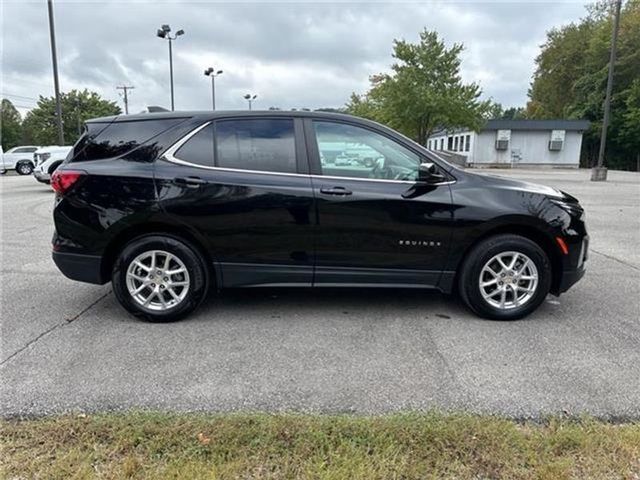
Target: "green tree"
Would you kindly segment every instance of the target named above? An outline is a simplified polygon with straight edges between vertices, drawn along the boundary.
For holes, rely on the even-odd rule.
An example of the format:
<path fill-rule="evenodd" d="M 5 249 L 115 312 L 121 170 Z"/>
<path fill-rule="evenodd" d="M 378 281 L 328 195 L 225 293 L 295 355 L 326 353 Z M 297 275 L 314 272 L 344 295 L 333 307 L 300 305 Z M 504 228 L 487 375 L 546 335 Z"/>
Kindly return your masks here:
<path fill-rule="evenodd" d="M 3 151 L 6 151 L 11 148 L 20 144 L 22 136 L 22 121 L 19 113 L 10 100 L 6 99 L 2 99 L 0 106 L 0 135 Z"/>
<path fill-rule="evenodd" d="M 499 118 L 504 119 L 522 119 L 526 118 L 526 109 L 523 107 L 510 107 L 503 111 Z"/>
<path fill-rule="evenodd" d="M 397 60 L 392 66 L 392 73 L 375 75 L 370 78 L 371 89 L 363 95 L 353 94 L 347 105 L 347 111 L 351 114 L 373 119 L 390 126 L 424 144 L 427 138 L 436 127 L 465 127 L 475 129 L 480 128 L 491 105 L 491 101 L 480 101 L 481 89 L 476 83 L 464 84 L 460 76 L 460 54 L 464 46 L 457 44 L 448 49 L 436 32 L 424 30 L 420 35 L 420 42 L 414 44 L 401 40 L 394 40 L 393 57 Z"/>
<path fill-rule="evenodd" d="M 75 90 L 61 94 L 61 104 L 64 136 L 66 145 L 71 145 L 77 140 L 83 122 L 92 118 L 120 114 L 122 109 L 114 102 L 101 98 L 99 94 L 85 90 L 81 91 Z M 24 139 L 31 143 L 43 145 L 58 144 L 56 121 L 56 106 L 55 97 L 40 97 L 36 107 L 26 114 L 23 124 Z"/>
<path fill-rule="evenodd" d="M 578 22 L 548 32 L 546 42 L 536 60 L 537 66 L 529 94 L 527 116 L 534 118 L 584 118 L 591 121 L 591 126 L 584 136 L 582 165 L 589 166 L 595 162 L 599 145 L 611 42 L 612 17 L 610 4 L 601 1 L 588 7 L 588 15 Z M 606 156 L 608 167 L 628 169 L 637 167 L 638 146 L 632 140 L 637 127 L 633 124 L 636 84 L 640 74 L 640 0 L 630 0 L 625 3 L 622 10 L 612 100 L 610 129 L 608 135 Z"/>

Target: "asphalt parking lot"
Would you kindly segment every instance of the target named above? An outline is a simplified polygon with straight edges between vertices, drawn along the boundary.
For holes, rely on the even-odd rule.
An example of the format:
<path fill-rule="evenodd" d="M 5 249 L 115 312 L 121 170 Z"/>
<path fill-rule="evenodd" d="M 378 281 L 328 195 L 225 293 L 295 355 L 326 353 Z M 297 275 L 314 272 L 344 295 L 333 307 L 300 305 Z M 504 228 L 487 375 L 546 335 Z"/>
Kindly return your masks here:
<path fill-rule="evenodd" d="M 605 417 L 640 419 L 640 173 L 611 172 L 608 183 L 589 183 L 589 171 L 512 171 L 500 173 L 559 187 L 577 196 L 586 208 L 591 245 L 587 276 L 563 297 L 550 297 L 536 313 L 522 321 L 503 323 L 476 319 L 454 298 L 421 291 L 313 290 L 259 290 L 229 291 L 211 298 L 192 318 L 180 323 L 161 325 L 138 322 L 121 310 L 108 286 L 95 286 L 72 282 L 59 274 L 50 257 L 52 191 L 30 177 L 0 176 L 1 242 L 0 256 L 1 282 L 0 414 L 8 415 L 138 408 L 223 411 L 246 410 L 380 413 L 412 409 L 448 409 L 495 413 L 518 417 L 536 417 L 549 413 L 589 413 Z"/>

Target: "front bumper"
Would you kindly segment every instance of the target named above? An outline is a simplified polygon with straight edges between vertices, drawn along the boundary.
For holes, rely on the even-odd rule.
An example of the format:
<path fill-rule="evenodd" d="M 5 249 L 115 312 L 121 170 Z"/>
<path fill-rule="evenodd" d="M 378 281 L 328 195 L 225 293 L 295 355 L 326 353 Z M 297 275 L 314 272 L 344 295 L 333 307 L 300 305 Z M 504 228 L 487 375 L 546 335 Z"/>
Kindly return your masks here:
<path fill-rule="evenodd" d="M 560 284 L 558 294 L 563 293 L 568 290 L 583 277 L 586 272 L 584 265 L 580 268 L 575 270 L 563 272 L 562 279 Z"/>
<path fill-rule="evenodd" d="M 106 283 L 101 274 L 102 256 L 68 253 L 53 251 L 52 256 L 54 262 L 58 268 L 67 278 L 78 281 L 95 284 L 102 284 Z"/>
<path fill-rule="evenodd" d="M 50 175 L 47 173 L 43 172 L 39 170 L 35 170 L 33 174 L 37 181 L 41 182 L 42 183 L 50 184 Z"/>
<path fill-rule="evenodd" d="M 562 277 L 558 289 L 558 294 L 564 293 L 582 278 L 586 272 L 586 262 L 588 258 L 589 237 L 585 235 L 580 244 L 580 248 L 577 259 L 576 269 L 565 269 L 562 273 Z"/>

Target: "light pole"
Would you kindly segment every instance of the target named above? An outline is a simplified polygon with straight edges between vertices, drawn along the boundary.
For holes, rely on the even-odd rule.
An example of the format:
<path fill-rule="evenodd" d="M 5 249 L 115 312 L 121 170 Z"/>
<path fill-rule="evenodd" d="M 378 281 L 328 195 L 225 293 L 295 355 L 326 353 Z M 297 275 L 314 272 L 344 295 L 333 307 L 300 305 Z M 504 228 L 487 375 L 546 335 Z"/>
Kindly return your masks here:
<path fill-rule="evenodd" d="M 607 169 L 604 165 L 604 158 L 606 143 L 607 132 L 609 124 L 610 108 L 613 83 L 614 66 L 616 57 L 616 47 L 620 20 L 621 0 L 616 0 L 615 7 L 615 15 L 613 23 L 610 55 L 608 75 L 606 90 L 606 95 L 604 105 L 604 112 L 598 158 L 597 166 L 592 169 L 591 178 L 592 181 L 606 181 L 607 177 Z"/>
<path fill-rule="evenodd" d="M 185 33 L 182 29 L 177 31 L 174 36 L 171 36 L 171 27 L 165 23 L 161 28 L 157 30 L 157 36 L 160 38 L 167 39 L 169 43 L 169 52 L 170 74 L 171 103 L 171 110 L 174 111 L 174 92 L 173 71 L 172 48 L 172 42 Z"/>
<path fill-rule="evenodd" d="M 246 94 L 243 98 L 248 101 L 248 106 L 249 110 L 252 110 L 252 103 L 257 97 L 257 95 Z"/>
<path fill-rule="evenodd" d="M 64 139 L 61 104 L 59 85 L 57 57 L 54 20 L 53 7 L 52 0 L 48 0 L 48 10 L 49 24 L 51 48 L 52 59 L 54 80 L 54 84 L 56 105 L 56 120 L 58 135 L 58 143 L 60 146 L 64 146 Z"/>
<path fill-rule="evenodd" d="M 218 76 L 223 73 L 223 70 L 217 70 L 217 72 L 214 68 L 210 67 L 204 70 L 204 74 L 205 76 L 209 76 L 211 77 L 212 89 L 212 108 L 215 112 L 216 107 L 215 102 L 215 77 Z"/>

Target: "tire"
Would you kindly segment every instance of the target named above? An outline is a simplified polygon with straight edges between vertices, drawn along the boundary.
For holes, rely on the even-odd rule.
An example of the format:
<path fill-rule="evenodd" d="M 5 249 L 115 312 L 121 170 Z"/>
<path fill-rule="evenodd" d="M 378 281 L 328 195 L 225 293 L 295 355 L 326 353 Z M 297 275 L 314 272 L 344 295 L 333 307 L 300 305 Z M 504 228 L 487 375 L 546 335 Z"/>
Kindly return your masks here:
<path fill-rule="evenodd" d="M 0 169 L 0 175 L 3 175 L 7 173 L 7 170 L 5 169 Z"/>
<path fill-rule="evenodd" d="M 112 283 L 115 296 L 124 308 L 139 319 L 151 322 L 170 322 L 182 319 L 195 310 L 205 299 L 209 286 L 209 272 L 204 259 L 197 249 L 180 239 L 167 235 L 158 234 L 139 237 L 131 241 L 125 246 L 116 260 L 112 273 Z M 173 258 L 166 271 L 178 271 L 184 269 L 186 273 L 156 274 L 163 271 L 167 253 Z M 158 270 L 149 272 L 153 255 L 154 251 Z M 134 265 L 134 259 L 143 264 L 147 269 Z M 144 306 L 141 302 L 151 296 L 148 306 Z M 133 293 L 144 285 L 147 285 L 134 297 Z M 170 294 L 171 289 L 180 300 Z M 173 286 L 182 283 L 187 285 Z M 144 277 L 144 281 L 138 279 Z"/>
<path fill-rule="evenodd" d="M 31 175 L 33 171 L 34 167 L 32 163 L 30 162 L 19 162 L 16 166 L 16 170 L 19 175 Z"/>
<path fill-rule="evenodd" d="M 498 320 L 514 320 L 522 318 L 536 310 L 546 297 L 550 289 L 552 277 L 551 265 L 548 257 L 539 245 L 524 237 L 511 234 L 502 234 L 487 238 L 474 247 L 466 257 L 459 273 L 458 288 L 463 301 L 476 314 L 484 318 Z M 517 262 L 513 268 L 507 270 L 500 265 L 500 259 L 508 268 L 515 257 Z"/>

